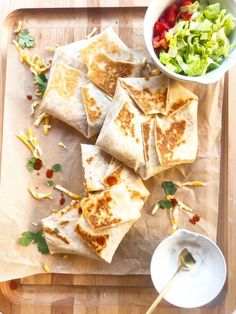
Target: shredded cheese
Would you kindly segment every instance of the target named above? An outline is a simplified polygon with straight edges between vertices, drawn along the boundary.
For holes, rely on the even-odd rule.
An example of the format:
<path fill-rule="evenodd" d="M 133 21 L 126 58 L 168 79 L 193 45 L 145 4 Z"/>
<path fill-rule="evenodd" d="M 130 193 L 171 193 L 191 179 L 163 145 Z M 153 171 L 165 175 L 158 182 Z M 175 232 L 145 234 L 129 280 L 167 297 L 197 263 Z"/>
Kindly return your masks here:
<path fill-rule="evenodd" d="M 190 182 L 187 182 L 183 183 L 175 182 L 175 183 L 178 187 L 191 186 L 206 186 L 206 183 L 199 181 L 194 181 Z"/>
<path fill-rule="evenodd" d="M 160 207 L 159 208 L 159 203 L 157 203 L 154 207 L 152 211 L 151 212 L 152 215 L 155 215 L 158 210 Z"/>
<path fill-rule="evenodd" d="M 25 62 L 30 67 L 30 71 L 34 74 L 36 74 L 40 75 L 46 72 L 51 66 L 51 62 L 47 61 L 47 62 L 42 58 L 39 56 L 37 54 L 32 57 L 30 57 L 29 52 L 24 49 L 22 49 L 17 41 L 13 40 L 13 43 L 18 51 L 18 52 L 21 62 Z"/>
<path fill-rule="evenodd" d="M 147 59 L 145 56 L 142 60 L 141 65 L 142 63 L 142 67 L 144 70 L 147 65 Z"/>
<path fill-rule="evenodd" d="M 178 203 L 181 209 L 182 209 L 188 212 L 193 212 L 193 209 L 182 202 L 178 201 Z"/>
<path fill-rule="evenodd" d="M 18 21 L 18 25 L 17 26 L 15 30 L 14 28 L 14 34 L 16 34 L 20 33 L 20 32 L 22 28 L 22 21 Z"/>
<path fill-rule="evenodd" d="M 42 265 L 43 270 L 47 273 L 50 273 L 51 271 L 48 265 L 44 264 L 45 265 Z"/>
<path fill-rule="evenodd" d="M 34 148 L 30 142 L 28 138 L 23 132 L 19 132 L 17 135 L 17 136 L 28 148 L 31 152 L 33 155 L 34 153 Z"/>
<path fill-rule="evenodd" d="M 34 115 L 35 108 L 38 106 L 39 106 L 40 102 L 38 101 L 36 101 L 32 103 L 31 107 L 31 111 L 30 115 Z"/>
<path fill-rule="evenodd" d="M 35 92 L 35 96 L 40 97 L 42 96 L 42 94 L 40 90 L 41 89 L 36 89 Z"/>
<path fill-rule="evenodd" d="M 28 188 L 29 193 L 36 199 L 40 200 L 46 198 L 47 198 L 52 200 L 53 198 L 51 193 L 50 192 L 48 193 L 39 193 L 35 192 L 32 188 Z"/>
<path fill-rule="evenodd" d="M 81 199 L 81 195 L 75 194 L 71 192 L 65 188 L 59 185 L 56 185 L 54 188 L 62 192 L 68 196 L 74 199 L 79 200 Z"/>
<path fill-rule="evenodd" d="M 44 135 L 46 135 L 47 137 L 50 127 L 51 129 L 50 120 L 49 122 L 49 117 L 45 117 L 44 122 L 43 131 Z"/>
<path fill-rule="evenodd" d="M 36 127 L 40 127 L 39 126 L 43 120 L 44 118 L 49 117 L 45 112 L 42 112 L 37 118 L 34 123 L 33 125 Z"/>
<path fill-rule="evenodd" d="M 178 228 L 178 222 L 179 208 L 178 206 L 174 206 L 176 207 L 172 208 L 169 210 L 170 218 L 172 226 L 172 231 L 175 232 Z"/>
<path fill-rule="evenodd" d="M 59 142 L 58 145 L 59 146 L 65 149 L 67 149 L 67 147 L 63 142 Z"/>
<path fill-rule="evenodd" d="M 94 27 L 92 31 L 86 36 L 86 39 L 88 39 L 95 35 L 98 29 L 96 28 L 98 27 Z"/>

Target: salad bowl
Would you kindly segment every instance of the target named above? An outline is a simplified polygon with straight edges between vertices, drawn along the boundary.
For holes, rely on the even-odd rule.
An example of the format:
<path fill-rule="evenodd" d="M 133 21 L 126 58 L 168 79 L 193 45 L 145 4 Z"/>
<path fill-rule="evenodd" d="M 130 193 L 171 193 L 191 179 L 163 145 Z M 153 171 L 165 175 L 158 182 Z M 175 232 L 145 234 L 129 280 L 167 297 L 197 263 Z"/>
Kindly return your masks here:
<path fill-rule="evenodd" d="M 220 79 L 236 62 L 236 51 L 235 47 L 231 49 L 229 54 L 218 67 L 204 74 L 196 76 L 186 75 L 176 73 L 172 70 L 166 67 L 160 60 L 153 46 L 153 32 L 154 26 L 157 20 L 161 17 L 163 13 L 173 2 L 173 0 L 168 0 L 164 1 L 158 0 L 152 0 L 146 12 L 144 20 L 144 36 L 146 47 L 149 53 L 157 66 L 162 72 L 171 77 L 180 81 L 184 81 L 195 82 L 203 84 L 210 84 L 214 83 Z M 227 13 L 231 13 L 236 18 L 236 0 L 214 0 L 209 2 L 208 0 L 209 4 L 218 3 L 220 4 L 221 9 L 226 9 Z M 236 44 L 236 26 L 229 36 L 229 41 L 231 45 Z"/>

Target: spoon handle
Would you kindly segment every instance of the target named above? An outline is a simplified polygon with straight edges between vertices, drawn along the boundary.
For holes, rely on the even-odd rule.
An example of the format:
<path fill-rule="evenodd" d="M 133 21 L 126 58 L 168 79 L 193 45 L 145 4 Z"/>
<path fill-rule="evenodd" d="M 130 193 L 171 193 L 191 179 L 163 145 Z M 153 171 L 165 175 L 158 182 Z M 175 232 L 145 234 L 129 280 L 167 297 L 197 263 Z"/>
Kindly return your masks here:
<path fill-rule="evenodd" d="M 166 294 L 173 283 L 176 277 L 176 276 L 181 269 L 181 266 L 179 266 L 175 272 L 167 283 L 161 291 L 157 298 L 155 300 L 149 308 L 146 313 L 146 314 L 150 314 L 154 311 L 157 306 L 161 301 L 165 295 Z"/>

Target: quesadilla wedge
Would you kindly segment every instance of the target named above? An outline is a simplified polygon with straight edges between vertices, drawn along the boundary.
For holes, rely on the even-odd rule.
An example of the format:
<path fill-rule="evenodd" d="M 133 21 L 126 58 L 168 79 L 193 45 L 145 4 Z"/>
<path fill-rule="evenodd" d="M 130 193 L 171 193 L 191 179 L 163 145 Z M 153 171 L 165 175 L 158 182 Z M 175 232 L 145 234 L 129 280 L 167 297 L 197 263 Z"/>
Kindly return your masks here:
<path fill-rule="evenodd" d="M 143 112 L 146 115 L 162 113 L 162 114 L 166 114 L 166 103 L 167 93 L 169 86 L 169 78 L 163 75 L 153 77 L 137 78 L 128 78 L 120 79 L 121 86 L 127 90 L 130 96 Z"/>
<path fill-rule="evenodd" d="M 85 110 L 88 124 L 88 137 L 90 137 L 99 133 L 101 129 L 105 119 L 108 110 L 112 103 L 110 98 L 103 92 L 92 83 L 83 86 L 81 89 L 82 96 Z"/>
<path fill-rule="evenodd" d="M 67 65 L 61 62 L 55 62 L 52 67 L 51 70 L 47 88 L 43 97 L 41 105 L 41 110 L 63 121 L 82 133 L 84 135 L 88 138 L 88 125 L 84 108 L 83 101 L 81 93 L 81 87 L 87 84 L 88 81 L 84 73 L 77 69 Z"/>
<path fill-rule="evenodd" d="M 197 152 L 198 135 L 197 134 L 197 110 L 198 104 L 197 100 L 193 100 L 190 104 L 186 105 L 174 114 L 170 116 L 159 118 L 161 117 L 156 116 L 155 134 L 155 138 L 156 148 L 159 160 L 162 166 L 172 166 L 177 164 L 194 162 Z"/>
<path fill-rule="evenodd" d="M 100 148 L 93 145 L 83 144 L 81 144 L 82 159 L 82 163 L 84 170 L 84 187 L 87 192 L 96 191 L 100 191 L 105 189 L 105 187 L 102 181 L 107 171 L 111 158 L 111 157 L 100 149 Z"/>
<path fill-rule="evenodd" d="M 109 263 L 111 262 L 114 254 L 123 238 L 132 226 L 135 220 L 126 222 L 120 225 L 105 229 L 96 231 L 92 230 L 83 215 L 80 204 L 77 200 L 62 210 L 42 220 L 44 234 L 49 250 L 51 254 L 61 253 L 66 254 L 75 254 L 90 258 L 96 259 L 100 258 Z"/>
<path fill-rule="evenodd" d="M 141 123 L 146 119 L 136 106 L 125 90 L 122 89 L 119 81 L 118 81 L 116 93 L 113 99 L 113 108 L 108 113 L 101 131 L 98 137 L 96 144 L 98 146 L 108 153 L 136 171 L 139 167 L 145 163 L 142 140 Z"/>
<path fill-rule="evenodd" d="M 107 228 L 131 220 L 135 220 L 140 217 L 140 213 L 139 209 L 135 208 L 132 203 L 129 193 L 124 183 L 112 186 L 111 188 L 96 194 L 91 194 L 87 197 L 83 198 L 81 202 L 81 206 L 84 216 L 93 230 L 95 230 Z"/>
<path fill-rule="evenodd" d="M 198 101 L 198 97 L 178 82 L 174 80 L 171 79 L 169 85 L 166 102 L 167 115 L 171 115 L 173 114 L 185 106 L 189 105 L 191 103 L 195 100 L 196 101 Z"/>

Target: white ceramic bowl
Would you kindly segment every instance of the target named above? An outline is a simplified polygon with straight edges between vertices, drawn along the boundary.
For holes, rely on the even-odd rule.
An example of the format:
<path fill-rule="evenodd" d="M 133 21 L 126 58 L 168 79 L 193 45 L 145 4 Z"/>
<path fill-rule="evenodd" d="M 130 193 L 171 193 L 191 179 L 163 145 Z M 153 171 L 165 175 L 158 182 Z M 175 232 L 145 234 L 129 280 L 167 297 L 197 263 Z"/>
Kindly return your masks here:
<path fill-rule="evenodd" d="M 176 306 L 184 308 L 193 308 L 202 306 L 213 300 L 221 291 L 225 283 L 227 271 L 226 264 L 224 257 L 218 246 L 208 238 L 202 235 L 188 231 L 183 229 L 179 229 L 172 235 L 161 242 L 154 252 L 151 262 L 151 277 L 154 285 L 157 291 L 160 292 L 178 267 L 178 256 L 182 249 L 186 247 L 191 253 L 196 261 L 196 263 L 191 270 L 187 271 L 181 270 L 173 284 L 165 296 L 165 300 Z"/>
<path fill-rule="evenodd" d="M 171 77 L 181 81 L 185 81 L 196 82 L 204 84 L 210 84 L 215 82 L 219 80 L 224 74 L 227 71 L 231 68 L 236 61 L 236 48 L 231 53 L 223 62 L 217 69 L 213 70 L 202 76 L 193 77 L 181 75 L 174 72 L 166 68 L 159 60 L 156 54 L 152 45 L 153 31 L 154 24 L 168 6 L 175 1 L 171 0 L 152 0 L 146 12 L 144 20 L 144 37 L 147 49 L 155 63 L 159 67 L 162 72 Z M 236 0 L 210 0 L 211 3 L 218 2 L 221 4 L 221 8 L 225 8 L 232 14 L 236 17 Z M 236 43 L 236 30 L 235 28 L 230 37 L 231 43 Z"/>

